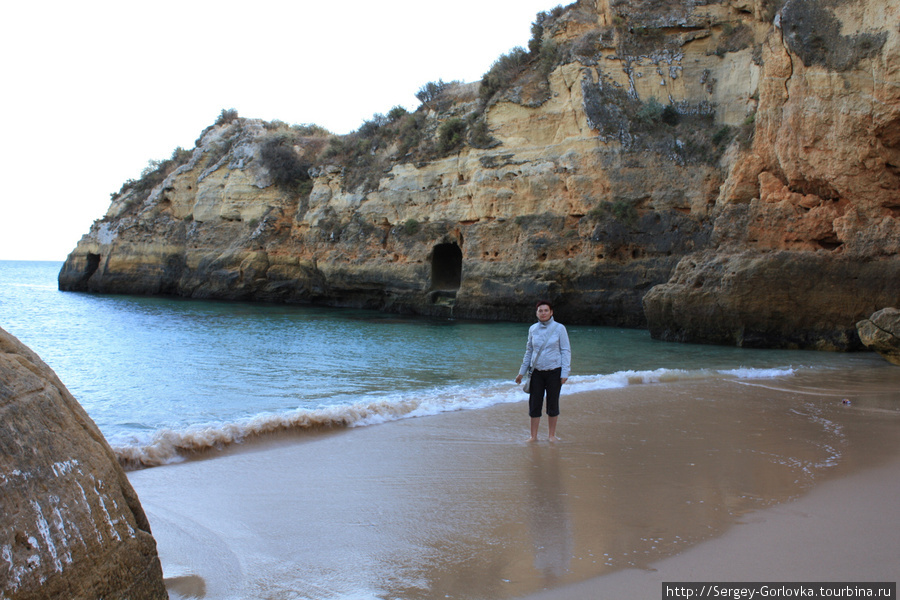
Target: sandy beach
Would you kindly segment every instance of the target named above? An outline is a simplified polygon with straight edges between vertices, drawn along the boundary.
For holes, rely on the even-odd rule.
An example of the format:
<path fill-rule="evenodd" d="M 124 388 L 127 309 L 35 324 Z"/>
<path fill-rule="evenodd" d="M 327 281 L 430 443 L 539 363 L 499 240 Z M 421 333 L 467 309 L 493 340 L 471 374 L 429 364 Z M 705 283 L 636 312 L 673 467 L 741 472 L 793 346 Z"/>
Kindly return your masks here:
<path fill-rule="evenodd" d="M 177 465 L 135 471 L 129 475 L 149 516 L 173 599 L 190 596 L 216 599 L 381 598 L 659 598 L 663 581 L 895 581 L 900 547 L 900 410 L 900 368 L 887 366 L 752 381 L 718 378 L 640 385 L 594 393 L 564 396 L 558 443 L 528 444 L 524 402 L 345 430 L 334 430 L 253 441 Z"/>
<path fill-rule="evenodd" d="M 895 457 L 889 463 L 823 484 L 803 498 L 749 514 L 720 537 L 703 543 L 680 554 L 652 564 L 648 569 L 623 571 L 564 587 L 528 596 L 528 600 L 570 600 L 590 598 L 661 598 L 662 583 L 670 582 L 897 582 L 900 550 L 900 461 Z"/>

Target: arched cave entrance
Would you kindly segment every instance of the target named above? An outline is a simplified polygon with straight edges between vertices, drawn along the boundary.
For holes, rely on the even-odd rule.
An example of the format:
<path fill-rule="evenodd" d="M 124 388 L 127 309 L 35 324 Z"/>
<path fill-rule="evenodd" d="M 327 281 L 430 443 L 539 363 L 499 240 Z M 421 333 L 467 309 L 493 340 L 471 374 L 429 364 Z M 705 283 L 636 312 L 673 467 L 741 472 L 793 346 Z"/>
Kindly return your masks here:
<path fill-rule="evenodd" d="M 87 252 L 84 272 L 82 276 L 82 281 L 87 281 L 98 270 L 101 260 L 101 255 Z"/>
<path fill-rule="evenodd" d="M 462 251 L 456 242 L 439 244 L 433 247 L 431 262 L 431 290 L 454 291 L 459 289 L 461 284 L 462 264 Z"/>

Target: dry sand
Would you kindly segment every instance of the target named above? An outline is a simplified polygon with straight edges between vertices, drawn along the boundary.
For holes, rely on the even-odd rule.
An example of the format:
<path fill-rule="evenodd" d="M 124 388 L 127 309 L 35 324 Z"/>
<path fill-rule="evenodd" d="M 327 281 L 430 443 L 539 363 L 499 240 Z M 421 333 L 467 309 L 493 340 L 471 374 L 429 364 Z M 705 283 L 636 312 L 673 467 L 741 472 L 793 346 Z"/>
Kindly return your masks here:
<path fill-rule="evenodd" d="M 348 430 L 283 437 L 228 450 L 211 458 L 129 474 L 148 514 L 172 593 L 216 599 L 383 598 L 597 598 L 660 598 L 662 581 L 895 581 L 900 550 L 900 476 L 900 369 L 888 367 L 751 382 L 718 379 L 637 386 L 563 398 L 559 443 L 528 444 L 524 402 Z"/>

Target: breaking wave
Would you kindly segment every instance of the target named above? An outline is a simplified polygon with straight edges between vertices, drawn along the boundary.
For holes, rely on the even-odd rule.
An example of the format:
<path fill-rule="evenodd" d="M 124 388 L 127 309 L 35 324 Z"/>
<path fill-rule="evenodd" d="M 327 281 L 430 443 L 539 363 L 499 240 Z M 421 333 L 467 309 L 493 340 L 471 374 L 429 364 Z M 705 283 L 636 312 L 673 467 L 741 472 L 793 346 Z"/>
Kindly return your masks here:
<path fill-rule="evenodd" d="M 282 432 L 297 433 L 374 425 L 402 419 L 428 416 L 446 412 L 484 408 L 499 404 L 524 401 L 527 397 L 518 386 L 506 381 L 490 381 L 474 386 L 446 386 L 410 393 L 370 397 L 356 403 L 328 406 L 312 409 L 303 408 L 277 413 L 264 413 L 240 421 L 189 426 L 179 429 L 159 429 L 143 439 L 133 435 L 130 439 L 110 442 L 120 463 L 128 470 L 165 465 L 183 461 L 188 457 L 210 450 L 219 449 L 254 438 Z M 775 368 L 744 368 L 724 370 L 705 369 L 695 370 L 661 369 L 646 371 L 623 371 L 607 374 L 569 377 L 565 393 L 580 393 L 638 385 L 702 380 L 711 378 L 762 379 L 790 376 L 798 370 L 793 367 Z"/>

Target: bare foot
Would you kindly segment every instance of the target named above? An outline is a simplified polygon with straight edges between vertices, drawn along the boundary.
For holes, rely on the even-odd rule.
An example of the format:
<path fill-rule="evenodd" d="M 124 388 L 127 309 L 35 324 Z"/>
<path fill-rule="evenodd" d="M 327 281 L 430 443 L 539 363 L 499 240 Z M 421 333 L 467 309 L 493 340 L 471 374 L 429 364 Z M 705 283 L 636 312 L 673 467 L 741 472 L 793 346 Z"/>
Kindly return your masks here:
<path fill-rule="evenodd" d="M 560 439 L 555 436 L 550 436 L 548 439 L 549 442 L 555 442 L 560 441 L 558 440 Z"/>
<path fill-rule="evenodd" d="M 537 442 L 537 438 L 535 437 L 530 437 L 529 439 L 528 437 L 527 443 L 532 443 Z"/>

